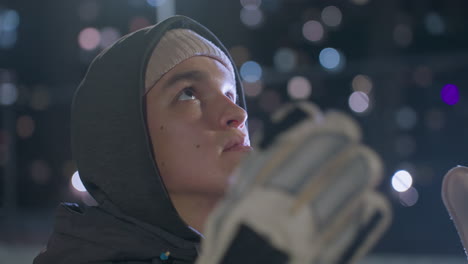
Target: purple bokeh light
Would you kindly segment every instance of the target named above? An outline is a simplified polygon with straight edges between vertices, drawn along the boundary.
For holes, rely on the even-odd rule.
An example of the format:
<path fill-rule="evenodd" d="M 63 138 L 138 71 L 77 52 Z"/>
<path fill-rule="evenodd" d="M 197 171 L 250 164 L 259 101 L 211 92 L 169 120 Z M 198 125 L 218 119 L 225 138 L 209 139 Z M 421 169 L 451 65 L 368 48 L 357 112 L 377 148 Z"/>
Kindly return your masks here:
<path fill-rule="evenodd" d="M 446 103 L 450 105 L 454 105 L 455 104 L 459 101 L 460 97 L 458 87 L 452 84 L 446 84 L 442 89 L 441 94 L 442 100 Z"/>

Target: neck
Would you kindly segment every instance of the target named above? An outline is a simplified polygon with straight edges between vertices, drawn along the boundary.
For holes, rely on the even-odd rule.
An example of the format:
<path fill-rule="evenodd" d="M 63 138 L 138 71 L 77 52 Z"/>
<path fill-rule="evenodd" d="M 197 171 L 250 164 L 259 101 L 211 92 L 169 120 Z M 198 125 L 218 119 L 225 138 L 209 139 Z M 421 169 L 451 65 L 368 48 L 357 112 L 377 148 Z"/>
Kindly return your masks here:
<path fill-rule="evenodd" d="M 214 208 L 221 198 L 220 196 L 211 197 L 204 195 L 197 195 L 175 194 L 171 193 L 170 196 L 171 200 L 179 215 L 186 224 L 193 230 L 198 233 L 204 238 L 203 234 L 204 230 L 204 225 L 208 217 Z"/>

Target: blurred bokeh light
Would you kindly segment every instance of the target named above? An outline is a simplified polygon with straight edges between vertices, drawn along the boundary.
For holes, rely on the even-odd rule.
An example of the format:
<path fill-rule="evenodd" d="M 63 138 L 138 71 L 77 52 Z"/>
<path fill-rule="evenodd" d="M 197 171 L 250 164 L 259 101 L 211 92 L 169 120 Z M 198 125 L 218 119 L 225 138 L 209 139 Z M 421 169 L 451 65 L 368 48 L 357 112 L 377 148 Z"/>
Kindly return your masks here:
<path fill-rule="evenodd" d="M 411 187 L 413 183 L 413 179 L 409 172 L 405 170 L 398 170 L 392 177 L 392 186 L 396 192 L 403 192 L 407 191 Z"/>
<path fill-rule="evenodd" d="M 353 92 L 349 97 L 348 104 L 351 110 L 357 113 L 362 113 L 369 109 L 369 98 L 367 94 L 363 92 L 359 91 L 356 92 Z"/>
<path fill-rule="evenodd" d="M 315 42 L 321 41 L 324 35 L 324 29 L 321 23 L 317 21 L 313 20 L 312 20 L 305 22 L 302 28 L 303 37 L 310 41 Z"/>
<path fill-rule="evenodd" d="M 425 19 L 425 23 L 426 29 L 430 34 L 435 35 L 440 35 L 444 33 L 445 31 L 445 25 L 444 21 L 440 15 L 435 12 L 431 12 L 426 15 Z"/>
<path fill-rule="evenodd" d="M 0 83 L 0 104 L 5 105 L 11 105 L 15 103 L 18 96 L 17 86 L 12 83 Z"/>
<path fill-rule="evenodd" d="M 18 117 L 16 126 L 17 134 L 20 138 L 25 139 L 31 137 L 35 129 L 35 123 L 31 116 L 27 115 L 23 115 L 23 116 Z"/>
<path fill-rule="evenodd" d="M 353 91 L 358 92 L 358 91 L 361 92 L 368 94 L 370 93 L 373 87 L 373 84 L 371 79 L 369 76 L 361 74 L 359 74 L 354 77 L 352 81 L 352 87 Z"/>
<path fill-rule="evenodd" d="M 255 97 L 259 95 L 262 91 L 264 87 L 262 86 L 264 86 L 261 80 L 259 80 L 255 82 L 250 82 L 244 81 L 243 84 L 244 89 L 247 97 Z"/>
<path fill-rule="evenodd" d="M 263 12 L 258 8 L 245 8 L 245 7 L 241 9 L 240 14 L 240 19 L 247 27 L 254 28 L 260 27 L 262 23 L 264 18 L 263 16 Z"/>
<path fill-rule="evenodd" d="M 449 105 L 452 105 L 457 104 L 460 99 L 460 96 L 459 91 L 457 86 L 452 84 L 448 84 L 444 86 L 441 91 L 441 97 L 444 102 Z"/>
<path fill-rule="evenodd" d="M 320 63 L 325 69 L 333 71 L 337 71 L 342 69 L 344 65 L 344 58 L 342 54 L 336 49 L 328 47 L 320 51 L 319 57 L 319 61 Z"/>
<path fill-rule="evenodd" d="M 120 38 L 121 36 L 120 32 L 115 28 L 111 27 L 105 27 L 100 30 L 100 41 L 99 45 L 102 49 L 106 48 L 112 44 Z"/>
<path fill-rule="evenodd" d="M 281 48 L 276 51 L 276 52 L 273 59 L 274 60 L 274 64 L 276 69 L 281 72 L 289 72 L 291 71 L 296 67 L 297 63 L 297 56 L 294 50 L 293 50 L 289 48 Z"/>
<path fill-rule="evenodd" d="M 101 40 L 101 34 L 96 28 L 90 27 L 84 29 L 79 33 L 78 40 L 80 47 L 85 50 L 92 50 L 97 48 Z"/>
<path fill-rule="evenodd" d="M 400 192 L 398 193 L 400 202 L 402 205 L 407 207 L 414 206 L 417 202 L 419 198 L 419 194 L 417 190 L 413 187 L 410 187 L 409 189 L 403 192 Z"/>
<path fill-rule="evenodd" d="M 5 9 L 0 7 L 0 48 L 5 49 L 9 49 L 13 47 L 16 43 L 18 36 L 17 30 L 20 23 L 20 16 L 16 10 L 10 9 Z"/>
<path fill-rule="evenodd" d="M 247 61 L 241 66 L 240 71 L 241 77 L 242 77 L 244 81 L 252 83 L 256 82 L 260 80 L 262 76 L 262 69 L 260 65 L 257 62 L 253 61 Z"/>
<path fill-rule="evenodd" d="M 85 192 L 87 191 L 80 178 L 78 171 L 77 171 L 72 175 L 71 179 L 71 183 L 74 189 L 80 192 Z"/>
<path fill-rule="evenodd" d="M 305 78 L 301 76 L 295 76 L 289 80 L 287 87 L 289 96 L 293 99 L 306 99 L 310 96 L 312 91 L 312 87 L 309 81 Z"/>
<path fill-rule="evenodd" d="M 331 27 L 335 27 L 339 26 L 342 20 L 342 15 L 341 11 L 338 7 L 334 6 L 328 6 L 323 9 L 323 10 L 321 14 L 322 20 L 324 24 Z"/>
<path fill-rule="evenodd" d="M 402 129 L 405 130 L 409 130 L 413 128 L 416 124 L 418 120 L 418 117 L 416 112 L 409 106 L 405 106 L 403 107 L 402 107 L 398 110 L 397 111 L 395 116 L 397 125 Z"/>

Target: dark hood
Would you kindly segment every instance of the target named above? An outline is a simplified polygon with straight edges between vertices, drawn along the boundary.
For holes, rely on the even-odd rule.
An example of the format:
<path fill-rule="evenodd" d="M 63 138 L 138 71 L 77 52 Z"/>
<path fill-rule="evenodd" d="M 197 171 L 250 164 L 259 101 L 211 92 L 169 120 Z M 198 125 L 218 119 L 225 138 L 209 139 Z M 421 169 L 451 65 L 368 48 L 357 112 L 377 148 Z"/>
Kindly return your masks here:
<path fill-rule="evenodd" d="M 141 261 L 137 263 L 160 263 L 159 256 L 162 252 L 170 251 L 175 263 L 193 263 L 198 255 L 197 248 L 200 242 L 200 235 L 188 227 L 181 218 L 172 204 L 156 164 L 146 123 L 145 100 L 144 94 L 146 66 L 153 50 L 166 31 L 173 29 L 182 28 L 193 30 L 219 47 L 232 60 L 227 50 L 215 36 L 206 28 L 189 18 L 181 16 L 174 16 L 156 25 L 139 30 L 122 38 L 95 58 L 73 97 L 71 123 L 71 138 L 73 157 L 76 162 L 81 179 L 87 190 L 99 205 L 83 208 L 76 205 L 63 203 L 58 208 L 54 231 L 49 240 L 46 249 L 34 260 L 34 264 L 45 263 L 106 263 L 124 261 Z M 246 109 L 244 94 L 238 72 L 235 70 L 239 106 Z"/>
<path fill-rule="evenodd" d="M 174 16 L 154 26 L 145 28 L 128 35 L 100 54 L 92 63 L 83 81 L 76 92 L 72 106 L 71 128 L 72 150 L 82 180 L 89 193 L 101 204 L 106 200 L 111 201 L 125 214 L 164 229 L 171 233 L 188 240 L 198 240 L 200 236 L 187 227 L 174 208 L 164 185 L 152 153 L 152 146 L 146 124 L 144 91 L 146 67 L 153 50 L 166 31 L 177 28 L 191 29 L 215 44 L 229 56 L 227 49 L 220 42 L 213 33 L 192 19 L 182 16 Z M 245 99 L 238 73 L 236 72 L 237 91 L 241 99 L 239 105 L 245 109 Z"/>
<path fill-rule="evenodd" d="M 48 241 L 47 249 L 34 259 L 34 264 L 71 264 L 94 263 L 98 264 L 111 263 L 167 263 L 160 260 L 161 254 L 168 251 L 171 253 L 167 264 L 184 264 L 193 263 L 198 255 L 198 243 L 185 240 L 169 233 L 159 228 L 122 214 L 115 206 L 104 201 L 104 206 L 82 208 L 76 204 L 62 203 L 57 210 L 54 232 Z"/>

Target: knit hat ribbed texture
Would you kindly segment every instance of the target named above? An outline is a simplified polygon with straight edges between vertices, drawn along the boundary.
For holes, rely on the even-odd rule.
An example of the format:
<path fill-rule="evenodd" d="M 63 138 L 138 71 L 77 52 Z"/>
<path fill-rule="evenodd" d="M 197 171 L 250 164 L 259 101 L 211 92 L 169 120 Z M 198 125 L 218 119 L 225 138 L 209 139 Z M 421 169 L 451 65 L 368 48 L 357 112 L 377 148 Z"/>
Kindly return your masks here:
<path fill-rule="evenodd" d="M 233 77 L 235 76 L 234 70 L 230 60 L 223 51 L 222 51 L 210 41 L 204 38 L 192 30 L 186 29 L 174 29 L 165 33 L 153 51 L 147 66 L 145 78 L 145 95 L 151 89 L 162 76 L 181 62 L 194 56 L 207 56 L 219 61 L 231 72 Z"/>

